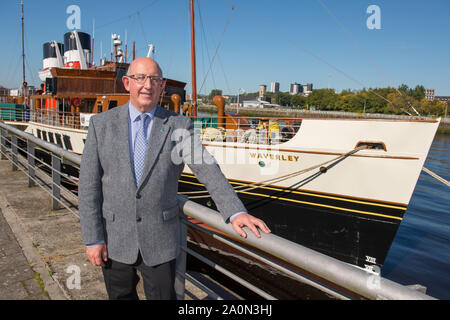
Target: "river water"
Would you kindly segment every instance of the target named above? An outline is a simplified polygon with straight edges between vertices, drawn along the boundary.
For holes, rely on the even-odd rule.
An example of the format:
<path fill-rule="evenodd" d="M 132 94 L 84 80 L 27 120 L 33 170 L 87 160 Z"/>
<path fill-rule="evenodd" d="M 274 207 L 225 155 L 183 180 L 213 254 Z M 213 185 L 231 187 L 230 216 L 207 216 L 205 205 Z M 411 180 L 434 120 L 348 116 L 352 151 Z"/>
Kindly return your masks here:
<path fill-rule="evenodd" d="M 382 269 L 382 276 L 404 285 L 419 284 L 427 287 L 426 293 L 438 299 L 450 299 L 450 188 L 429 175 L 422 171 L 403 221 L 400 226 Z M 450 180 L 450 135 L 437 134 L 435 138 L 424 166 L 448 181 Z"/>

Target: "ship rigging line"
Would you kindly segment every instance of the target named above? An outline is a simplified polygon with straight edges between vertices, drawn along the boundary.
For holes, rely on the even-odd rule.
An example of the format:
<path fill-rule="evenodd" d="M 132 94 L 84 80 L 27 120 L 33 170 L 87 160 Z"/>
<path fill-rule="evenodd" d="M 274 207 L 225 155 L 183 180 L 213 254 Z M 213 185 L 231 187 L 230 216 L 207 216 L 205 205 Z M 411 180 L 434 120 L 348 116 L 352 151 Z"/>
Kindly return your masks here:
<path fill-rule="evenodd" d="M 111 24 L 114 24 L 118 22 L 126 19 L 130 19 L 133 16 L 138 14 L 144 10 L 152 6 L 158 2 L 160 0 L 154 0 L 153 2 L 149 3 L 149 4 L 137 9 L 137 10 L 131 13 L 106 23 L 96 27 L 97 30 L 107 26 Z"/>
<path fill-rule="evenodd" d="M 331 11 L 323 2 L 322 0 L 317 0 L 318 3 L 322 6 L 338 25 L 356 45 L 362 53 L 366 56 L 369 61 L 378 71 L 388 82 L 393 83 L 392 79 L 383 71 L 369 54 L 363 49 L 361 45 L 358 41 L 344 26 Z M 408 102 L 408 104 L 414 111 L 419 117 L 420 115 L 414 107 Z M 398 92 L 400 96 L 404 96 L 404 95 L 398 88 L 394 87 L 394 89 Z M 371 88 L 368 91 L 372 92 Z"/>
<path fill-rule="evenodd" d="M 358 84 L 364 88 L 368 87 L 364 83 L 354 78 L 345 72 L 318 55 L 302 46 L 296 42 L 277 31 L 272 27 L 261 20 L 250 15 L 245 9 L 239 8 L 239 9 L 251 19 L 257 22 L 276 35 L 281 38 L 292 44 L 293 46 L 310 55 L 321 62 L 327 65 L 350 80 Z M 389 103 L 394 103 L 385 97 L 369 88 L 368 91 Z M 228 0 L 223 0 L 227 3 L 233 5 L 234 8 L 238 8 L 238 7 L 234 5 Z M 411 115 L 402 108 L 398 107 L 402 110 Z"/>
<path fill-rule="evenodd" d="M 141 18 L 140 13 L 141 12 L 137 11 L 137 16 L 142 30 L 141 30 L 147 44 L 148 43 L 149 43 L 147 35 L 145 31 L 145 29 Z"/>
<path fill-rule="evenodd" d="M 205 30 L 206 29 L 204 23 L 203 24 L 203 19 L 201 11 L 200 3 L 201 2 L 197 1 L 198 10 L 198 14 L 201 25 L 202 34 L 204 39 L 205 39 L 205 46 L 201 46 L 206 48 L 208 59 L 208 61 L 212 61 L 211 60 L 209 56 L 209 52 L 208 47 L 206 43 L 208 38 L 206 33 Z M 227 76 L 221 60 L 220 55 L 221 54 L 217 53 L 217 58 L 224 77 L 224 78 L 228 92 L 232 92 L 231 91 Z M 214 88 L 218 88 L 217 87 L 215 83 L 214 72 L 212 72 L 211 75 L 214 86 Z M 209 35 L 212 40 L 212 44 L 215 45 L 214 38 L 210 32 L 208 32 Z"/>
<path fill-rule="evenodd" d="M 333 19 L 336 23 L 347 35 L 356 45 L 359 49 L 368 59 L 373 66 L 382 74 L 385 79 L 392 83 L 392 79 L 390 79 L 387 75 L 378 65 L 368 53 L 363 49 L 361 45 L 357 40 L 343 25 L 331 11 L 321 0 L 317 0 L 317 1 L 327 12 Z M 402 95 L 401 91 L 398 90 L 398 88 L 394 89 L 401 95 Z"/>
<path fill-rule="evenodd" d="M 205 30 L 206 29 L 204 25 L 202 16 L 201 12 L 200 1 L 196 2 L 198 9 L 197 9 L 199 20 L 200 20 L 201 30 L 202 31 L 201 35 L 203 36 L 205 46 L 204 44 L 202 47 L 202 63 L 203 69 L 207 70 L 204 66 L 204 56 L 205 58 L 204 50 L 206 49 L 207 58 L 210 63 L 211 60 L 207 43 L 207 38 Z M 218 88 L 216 85 L 214 76 L 214 72 L 212 72 L 211 75 L 214 88 Z"/>
<path fill-rule="evenodd" d="M 211 60 L 211 62 L 209 68 L 207 72 L 200 88 L 198 92 L 202 92 L 201 91 L 204 85 L 208 75 L 211 69 L 215 59 L 218 53 L 218 51 L 222 43 L 223 38 L 226 31 L 231 20 L 232 15 L 235 8 L 233 5 L 227 20 L 225 24 L 224 30 L 223 30 L 214 54 Z"/>
<path fill-rule="evenodd" d="M 280 182 L 300 175 L 313 170 L 324 166 L 328 164 L 333 162 L 336 164 L 351 155 L 361 150 L 367 149 L 369 147 L 367 145 L 363 145 L 337 157 L 314 166 L 298 171 L 281 176 L 263 181 L 254 183 L 250 183 L 239 186 L 232 188 L 238 193 L 243 192 L 247 192 L 259 188 L 264 187 L 271 184 Z M 184 195 L 189 195 L 209 193 L 207 190 L 201 190 L 203 191 L 179 192 L 179 194 Z M 208 195 L 198 196 L 191 196 L 187 198 L 191 199 L 210 198 L 209 194 Z M 319 172 L 315 174 L 320 174 L 323 172 L 319 171 Z M 308 178 L 308 182 L 312 179 Z M 297 183 L 293 185 L 300 184 Z"/>

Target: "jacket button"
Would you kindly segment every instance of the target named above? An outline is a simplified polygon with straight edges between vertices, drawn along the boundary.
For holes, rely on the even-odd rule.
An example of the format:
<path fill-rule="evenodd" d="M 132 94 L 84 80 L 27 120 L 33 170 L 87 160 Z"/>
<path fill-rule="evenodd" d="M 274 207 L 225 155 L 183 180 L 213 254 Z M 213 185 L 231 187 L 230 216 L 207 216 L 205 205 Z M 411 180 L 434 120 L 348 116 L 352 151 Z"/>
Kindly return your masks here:
<path fill-rule="evenodd" d="M 136 220 L 137 222 L 141 222 L 142 218 L 141 220 L 141 217 L 137 217 Z"/>
<path fill-rule="evenodd" d="M 140 193 L 139 195 L 138 193 L 136 196 L 136 199 L 140 199 L 141 197 Z"/>

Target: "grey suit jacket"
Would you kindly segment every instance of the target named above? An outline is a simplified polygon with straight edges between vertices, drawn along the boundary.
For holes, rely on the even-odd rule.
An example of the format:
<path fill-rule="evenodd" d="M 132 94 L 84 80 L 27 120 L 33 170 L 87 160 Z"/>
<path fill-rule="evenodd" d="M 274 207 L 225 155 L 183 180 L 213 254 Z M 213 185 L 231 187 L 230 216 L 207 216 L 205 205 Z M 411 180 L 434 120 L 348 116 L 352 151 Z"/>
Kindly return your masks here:
<path fill-rule="evenodd" d="M 163 108 L 157 107 L 147 150 L 144 170 L 140 184 L 136 187 L 130 158 L 128 104 L 91 117 L 88 134 L 81 162 L 79 186 L 79 207 L 83 244 L 91 244 L 104 240 L 107 244 L 108 254 L 111 259 L 124 263 L 135 263 L 140 249 L 145 264 L 151 266 L 163 263 L 176 258 L 178 251 L 180 222 L 177 217 L 180 210 L 176 196 L 178 189 L 178 180 L 185 164 L 189 166 L 199 181 L 205 185 L 225 221 L 234 213 L 246 210 L 214 160 L 194 133 L 191 119 L 176 114 Z"/>

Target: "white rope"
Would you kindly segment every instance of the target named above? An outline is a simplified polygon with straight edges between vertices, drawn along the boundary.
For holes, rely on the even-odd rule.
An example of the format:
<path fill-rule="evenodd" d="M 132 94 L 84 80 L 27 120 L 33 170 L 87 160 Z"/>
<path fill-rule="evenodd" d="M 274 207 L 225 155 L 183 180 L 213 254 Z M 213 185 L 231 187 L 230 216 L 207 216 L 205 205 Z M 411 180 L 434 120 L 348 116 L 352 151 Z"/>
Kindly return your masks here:
<path fill-rule="evenodd" d="M 270 179 L 264 181 L 251 183 L 239 186 L 232 188 L 238 193 L 243 192 L 247 192 L 259 188 L 264 187 L 270 184 L 276 183 L 305 173 L 333 162 L 346 157 L 359 151 L 368 148 L 367 145 L 364 145 L 354 149 L 347 153 L 339 156 L 335 158 L 302 170 L 298 171 L 278 177 Z M 197 194 L 208 193 L 207 189 L 202 191 L 182 192 L 178 193 L 182 195 Z M 193 196 L 187 198 L 192 199 L 208 198 L 210 197 L 209 193 L 208 195 L 198 196 Z"/>
<path fill-rule="evenodd" d="M 422 170 L 427 173 L 431 176 L 435 178 L 436 179 L 449 187 L 450 187 L 450 183 L 446 180 L 430 170 L 424 167 L 423 168 Z"/>

